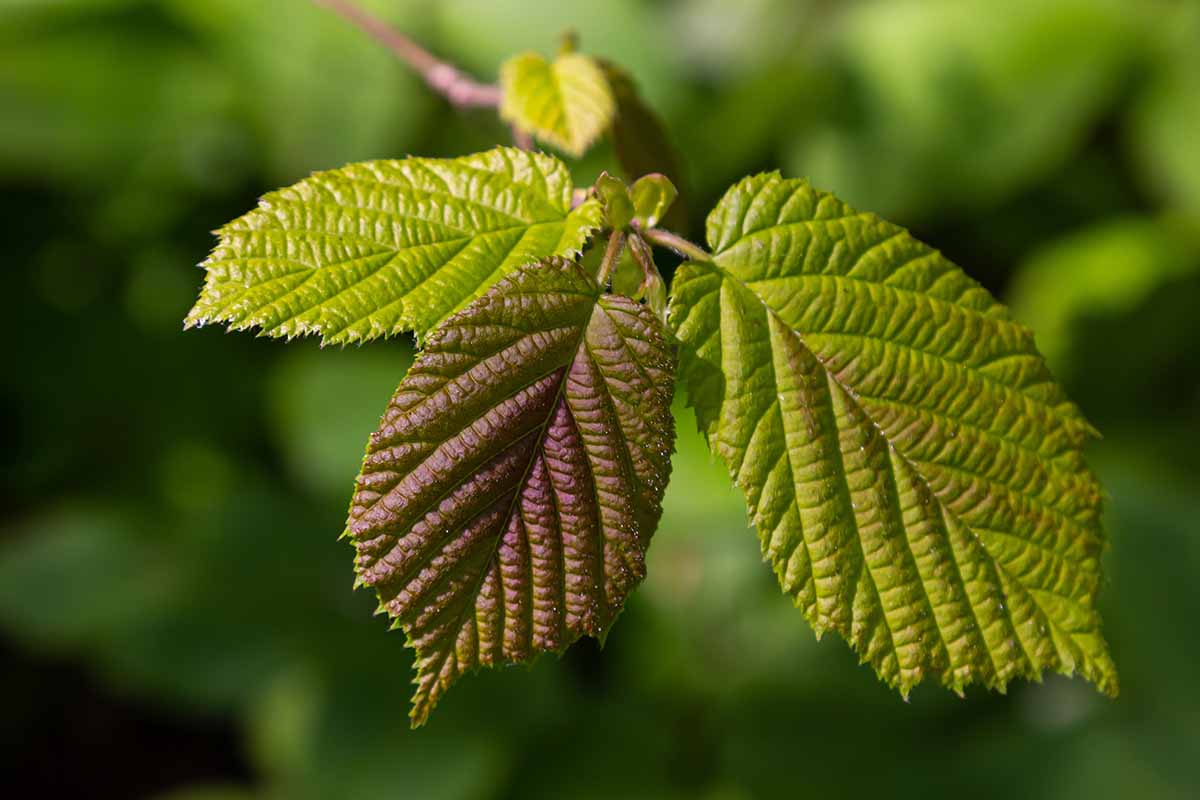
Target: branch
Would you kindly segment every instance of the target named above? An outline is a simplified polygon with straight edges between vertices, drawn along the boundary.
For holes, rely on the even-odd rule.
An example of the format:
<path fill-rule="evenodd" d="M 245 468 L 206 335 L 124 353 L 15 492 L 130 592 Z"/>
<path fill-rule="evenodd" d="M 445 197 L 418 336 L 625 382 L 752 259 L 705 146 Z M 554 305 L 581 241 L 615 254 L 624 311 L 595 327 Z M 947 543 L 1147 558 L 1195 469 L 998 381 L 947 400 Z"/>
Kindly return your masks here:
<path fill-rule="evenodd" d="M 407 37 L 348 0 L 312 0 L 316 5 L 326 7 L 377 40 L 420 75 L 429 86 L 458 108 L 483 107 L 498 107 L 500 100 L 500 89 L 496 85 L 479 83 L 473 78 L 452 65 L 441 60 Z"/>

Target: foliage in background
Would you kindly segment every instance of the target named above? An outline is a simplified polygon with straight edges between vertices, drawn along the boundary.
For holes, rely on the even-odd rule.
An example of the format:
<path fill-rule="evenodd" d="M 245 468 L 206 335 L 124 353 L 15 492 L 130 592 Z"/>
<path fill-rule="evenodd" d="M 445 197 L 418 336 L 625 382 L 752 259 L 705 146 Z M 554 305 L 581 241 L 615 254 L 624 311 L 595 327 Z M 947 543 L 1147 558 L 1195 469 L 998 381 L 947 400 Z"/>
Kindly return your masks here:
<path fill-rule="evenodd" d="M 1012 678 L 1078 672 L 1115 697 L 1118 677 L 1094 608 L 1101 576 L 1100 487 L 1079 450 L 1095 431 L 1053 379 L 1026 328 L 953 264 L 897 227 L 776 172 L 747 178 L 731 187 L 706 220 L 710 252 L 658 226 L 679 192 L 659 171 L 638 177 L 631 187 L 604 171 L 589 190 L 572 188 L 565 164 L 532 150 L 534 137 L 578 158 L 629 111 L 637 123 L 652 117 L 621 70 L 583 54 L 569 34 L 552 61 L 530 51 L 506 60 L 497 85 L 483 84 L 345 0 L 324 3 L 388 48 L 455 106 L 495 108 L 520 145 L 452 159 L 376 160 L 327 171 L 261 198 L 258 208 L 222 228 L 186 328 L 214 323 L 290 338 L 314 332 L 326 343 L 364 342 L 409 331 L 428 339 L 369 442 L 347 522 L 358 575 L 417 652 L 412 725 L 423 725 L 442 695 L 468 671 L 560 653 L 585 634 L 604 642 L 629 593 L 645 577 L 645 554 L 659 520 L 675 435 L 670 410 L 677 343 L 684 360 L 682 378 L 706 439 L 746 498 L 764 553 L 816 632 L 836 631 L 904 697 L 929 674 L 960 694 L 973 681 L 1003 691 Z M 613 155 L 659 170 L 677 164 L 656 128 L 643 147 L 635 131 Z M 669 290 L 654 261 L 651 242 L 686 258 Z M 642 281 L 615 274 L 631 261 Z"/>

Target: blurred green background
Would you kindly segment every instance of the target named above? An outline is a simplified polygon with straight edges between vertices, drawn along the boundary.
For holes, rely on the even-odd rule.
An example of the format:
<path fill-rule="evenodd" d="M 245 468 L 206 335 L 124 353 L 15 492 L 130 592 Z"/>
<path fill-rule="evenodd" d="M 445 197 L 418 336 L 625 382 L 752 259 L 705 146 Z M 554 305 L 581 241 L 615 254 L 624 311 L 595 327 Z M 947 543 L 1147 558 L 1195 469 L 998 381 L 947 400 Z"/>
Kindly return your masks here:
<path fill-rule="evenodd" d="M 1065 678 L 1012 687 L 1006 696 L 922 688 L 902 703 L 832 635 L 819 644 L 762 563 L 742 505 L 681 408 L 675 473 L 645 580 L 602 652 L 585 641 L 563 658 L 464 679 L 419 733 L 406 730 L 411 655 L 352 582 L 351 550 L 337 538 L 365 439 L 412 356 L 402 341 L 335 350 L 180 327 L 199 286 L 211 230 L 252 207 L 259 193 L 354 159 L 472 153 L 508 137 L 487 113 L 456 114 L 362 34 L 303 0 L 0 0 L 0 236 L 4 244 L 3 519 L 0 523 L 0 774 L 6 787 L 35 786 L 39 797 L 241 800 L 247 798 L 743 798 L 892 796 L 899 797 L 1200 797 L 1200 170 L 1200 3 L 1147 0 L 962 0 L 856 3 L 815 0 L 375 0 L 363 4 L 486 79 L 516 49 L 552 51 L 563 28 L 579 30 L 585 50 L 626 64 L 667 121 L 689 171 L 691 236 L 702 236 L 703 213 L 738 176 L 776 166 L 911 227 L 1013 305 L 1104 438 L 1088 451 L 1110 494 L 1104 616 L 1124 686 L 1116 702 Z M 604 147 L 577 167 L 585 180 L 609 163 Z"/>

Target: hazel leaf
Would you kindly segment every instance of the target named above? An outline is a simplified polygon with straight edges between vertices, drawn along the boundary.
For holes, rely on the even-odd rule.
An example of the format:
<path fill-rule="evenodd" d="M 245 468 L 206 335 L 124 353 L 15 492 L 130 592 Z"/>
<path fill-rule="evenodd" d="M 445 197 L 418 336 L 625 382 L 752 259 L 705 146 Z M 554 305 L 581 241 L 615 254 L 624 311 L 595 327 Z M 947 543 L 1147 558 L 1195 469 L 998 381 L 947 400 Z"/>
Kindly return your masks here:
<path fill-rule="evenodd" d="M 199 298 L 186 319 L 186 327 L 223 322 L 235 330 L 258 328 L 262 335 L 288 337 L 316 332 L 325 343 L 357 342 L 414 330 L 419 336 L 519 266 L 554 255 L 576 255 L 603 221 L 600 205 L 593 200 L 571 209 L 573 186 L 567 168 L 554 157 L 504 147 L 457 159 L 414 158 L 361 163 L 317 174 L 293 186 L 266 195 L 259 207 L 218 230 L 219 244 L 203 265 L 207 277 Z"/>
<path fill-rule="evenodd" d="M 630 188 L 629 192 L 633 202 L 635 218 L 642 229 L 648 229 L 656 227 L 669 211 L 678 196 L 677 189 L 668 177 L 659 173 L 654 173 L 638 178 Z"/>
<path fill-rule="evenodd" d="M 1094 431 L 1052 377 L 1026 328 L 957 266 L 895 225 L 856 210 L 800 181 L 769 173 L 745 179 L 731 188 L 707 219 L 712 261 L 688 261 L 676 272 L 669 322 L 683 344 L 681 371 L 703 432 L 746 498 L 764 552 L 783 587 L 818 633 L 841 634 L 886 683 L 905 693 L 928 677 L 958 691 L 975 682 L 1001 690 L 1015 677 L 1039 678 L 1045 670 L 1081 674 L 1107 694 L 1117 694 L 1117 673 L 1102 634 L 1096 599 L 1102 580 L 1101 487 L 1083 460 L 1082 445 Z"/>
<path fill-rule="evenodd" d="M 670 408 L 674 382 L 674 355 L 661 322 L 647 309 L 627 298 L 605 294 L 577 264 L 555 259 L 517 270 L 431 334 L 424 351 L 399 386 L 369 443 L 346 527 L 356 548 L 359 582 L 375 588 L 382 606 L 416 649 L 417 677 L 411 719 L 420 726 L 447 689 L 465 673 L 480 667 L 531 661 L 544 651 L 560 652 L 583 635 L 603 638 L 645 572 L 644 554 L 659 520 L 675 436 Z"/>

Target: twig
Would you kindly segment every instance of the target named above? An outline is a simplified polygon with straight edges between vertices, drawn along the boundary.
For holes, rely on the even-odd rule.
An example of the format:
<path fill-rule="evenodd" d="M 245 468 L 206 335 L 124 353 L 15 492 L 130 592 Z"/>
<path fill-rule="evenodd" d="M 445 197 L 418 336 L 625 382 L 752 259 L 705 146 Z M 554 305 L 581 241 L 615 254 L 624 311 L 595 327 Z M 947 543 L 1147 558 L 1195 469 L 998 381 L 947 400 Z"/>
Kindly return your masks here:
<path fill-rule="evenodd" d="M 649 242 L 671 250 L 679 255 L 692 261 L 705 262 L 712 262 L 712 256 L 701 247 L 677 235 L 665 230 L 656 228 L 641 231 L 641 235 Z"/>
<path fill-rule="evenodd" d="M 511 128 L 514 145 L 522 150 L 529 151 L 533 151 L 535 147 L 532 136 L 514 125 Z"/>
<path fill-rule="evenodd" d="M 348 0 L 312 0 L 316 5 L 328 8 L 359 28 L 385 46 L 420 75 L 429 86 L 458 108 L 481 107 L 498 107 L 500 100 L 500 89 L 497 85 L 481 83 L 452 65 L 439 59 L 403 34 Z"/>

